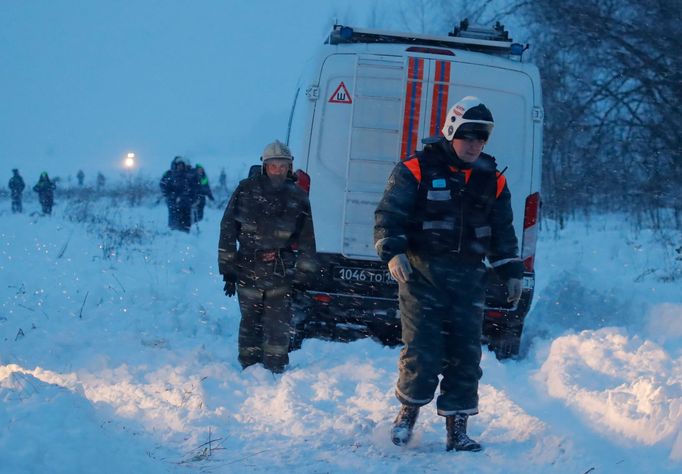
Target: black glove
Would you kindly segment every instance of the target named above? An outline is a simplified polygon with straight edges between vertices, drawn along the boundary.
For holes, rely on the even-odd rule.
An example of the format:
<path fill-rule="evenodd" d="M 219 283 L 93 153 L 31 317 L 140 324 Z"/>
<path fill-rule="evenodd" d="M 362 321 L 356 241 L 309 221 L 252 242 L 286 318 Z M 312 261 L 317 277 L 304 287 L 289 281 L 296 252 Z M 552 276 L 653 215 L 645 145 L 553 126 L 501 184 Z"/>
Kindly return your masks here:
<path fill-rule="evenodd" d="M 236 292 L 236 284 L 233 282 L 225 282 L 224 289 L 225 294 L 229 297 L 233 297 Z"/>
<path fill-rule="evenodd" d="M 233 278 L 232 279 L 230 275 L 224 274 L 223 275 L 223 279 L 225 283 L 224 288 L 224 293 L 229 297 L 233 297 L 236 292 L 236 283 Z"/>
<path fill-rule="evenodd" d="M 305 272 L 296 271 L 293 278 L 293 286 L 298 289 L 305 290 L 309 288 L 310 284 L 310 274 Z"/>

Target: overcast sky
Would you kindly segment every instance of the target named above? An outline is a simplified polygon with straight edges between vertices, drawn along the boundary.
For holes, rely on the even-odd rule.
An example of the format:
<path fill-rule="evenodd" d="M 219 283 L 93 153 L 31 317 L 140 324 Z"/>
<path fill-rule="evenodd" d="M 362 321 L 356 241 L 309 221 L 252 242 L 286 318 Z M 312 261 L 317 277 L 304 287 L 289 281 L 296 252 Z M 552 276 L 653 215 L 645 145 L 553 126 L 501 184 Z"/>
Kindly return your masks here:
<path fill-rule="evenodd" d="M 176 154 L 187 155 L 193 163 L 202 162 L 216 179 L 220 166 L 229 166 L 228 160 L 256 160 L 267 141 L 284 136 L 288 113 L 303 64 L 322 41 L 336 18 L 340 22 L 367 23 L 367 3 L 348 0 L 253 0 L 249 1 L 217 0 L 186 1 L 176 0 L 0 0 L 0 171 L 10 177 L 10 169 L 17 166 L 30 183 L 43 171 L 65 178 L 83 168 L 88 182 L 100 170 L 108 176 L 119 175 L 122 158 L 128 151 L 138 154 L 141 173 L 153 176 L 161 174 Z"/>

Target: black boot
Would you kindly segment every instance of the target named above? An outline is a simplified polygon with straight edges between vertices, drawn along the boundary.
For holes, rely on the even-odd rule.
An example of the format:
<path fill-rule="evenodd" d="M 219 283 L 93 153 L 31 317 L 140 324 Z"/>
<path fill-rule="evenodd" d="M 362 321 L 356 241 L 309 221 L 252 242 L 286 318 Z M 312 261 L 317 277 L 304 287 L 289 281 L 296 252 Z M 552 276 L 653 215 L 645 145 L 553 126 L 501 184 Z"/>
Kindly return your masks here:
<path fill-rule="evenodd" d="M 419 407 L 415 407 L 406 405 L 403 404 L 394 422 L 391 432 L 391 438 L 393 443 L 398 446 L 404 446 L 409 442 L 412 436 L 412 432 L 419 413 Z"/>
<path fill-rule="evenodd" d="M 479 451 L 482 449 L 480 444 L 468 437 L 466 433 L 467 427 L 467 420 L 468 416 L 463 414 L 458 414 L 456 415 L 446 416 L 447 444 L 445 450 L 450 451 L 454 449 L 458 451 Z"/>

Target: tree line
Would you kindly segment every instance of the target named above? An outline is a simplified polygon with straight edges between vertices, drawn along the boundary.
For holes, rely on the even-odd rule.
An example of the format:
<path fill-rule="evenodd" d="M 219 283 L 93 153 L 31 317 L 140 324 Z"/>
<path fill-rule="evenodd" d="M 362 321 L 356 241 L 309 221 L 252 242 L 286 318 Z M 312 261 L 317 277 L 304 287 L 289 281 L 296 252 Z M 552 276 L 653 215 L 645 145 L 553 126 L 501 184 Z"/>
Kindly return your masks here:
<path fill-rule="evenodd" d="M 681 107 L 682 76 L 680 62 L 682 55 L 682 0 L 584 0 L 578 3 L 559 0 L 472 0 L 465 2 L 446 0 L 399 0 L 399 11 L 393 18 L 399 27 L 441 35 L 465 17 L 475 24 L 491 25 L 498 21 L 508 26 L 513 40 L 531 44 L 523 59 L 535 62 L 541 72 L 544 104 L 543 214 L 561 221 L 576 213 L 590 213 L 594 211 L 617 211 L 629 213 L 654 225 L 662 225 L 663 216 L 675 216 L 669 221 L 682 230 L 682 121 Z"/>

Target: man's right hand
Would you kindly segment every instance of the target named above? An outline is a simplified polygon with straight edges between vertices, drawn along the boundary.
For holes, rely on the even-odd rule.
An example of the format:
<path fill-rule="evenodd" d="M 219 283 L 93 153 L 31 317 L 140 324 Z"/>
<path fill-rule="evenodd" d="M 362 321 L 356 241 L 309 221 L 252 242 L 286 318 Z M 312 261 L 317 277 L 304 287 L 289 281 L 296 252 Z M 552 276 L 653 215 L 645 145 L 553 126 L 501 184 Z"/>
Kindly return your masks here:
<path fill-rule="evenodd" d="M 224 274 L 222 274 L 224 283 L 225 281 L 224 289 L 224 293 L 229 297 L 233 296 L 236 292 L 236 280 L 232 275 Z"/>
<path fill-rule="evenodd" d="M 388 264 L 388 268 L 390 273 L 397 282 L 401 283 L 405 283 L 409 278 L 409 276 L 412 272 L 412 268 L 406 255 L 401 253 L 396 255 L 389 260 Z"/>
<path fill-rule="evenodd" d="M 229 282 L 225 282 L 224 289 L 225 294 L 229 297 L 233 297 L 236 292 L 236 283 L 227 281 Z"/>

